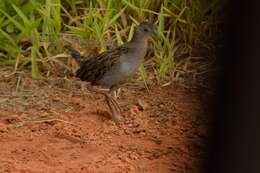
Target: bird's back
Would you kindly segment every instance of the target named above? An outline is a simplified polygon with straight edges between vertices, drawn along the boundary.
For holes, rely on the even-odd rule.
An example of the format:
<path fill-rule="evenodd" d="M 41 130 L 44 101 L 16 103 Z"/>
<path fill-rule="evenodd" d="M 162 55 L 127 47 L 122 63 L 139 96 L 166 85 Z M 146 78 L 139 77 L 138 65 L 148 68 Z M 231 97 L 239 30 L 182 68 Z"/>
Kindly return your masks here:
<path fill-rule="evenodd" d="M 101 83 L 99 81 L 103 79 L 106 74 L 120 64 L 120 56 L 121 56 L 127 52 L 127 48 L 124 46 L 122 46 L 115 49 L 112 49 L 104 52 L 98 55 L 84 61 L 80 64 L 80 68 L 76 71 L 76 77 L 79 77 L 81 80 L 90 82 L 91 84 L 95 85 Z M 104 85 L 108 85 L 110 84 L 102 83 Z"/>

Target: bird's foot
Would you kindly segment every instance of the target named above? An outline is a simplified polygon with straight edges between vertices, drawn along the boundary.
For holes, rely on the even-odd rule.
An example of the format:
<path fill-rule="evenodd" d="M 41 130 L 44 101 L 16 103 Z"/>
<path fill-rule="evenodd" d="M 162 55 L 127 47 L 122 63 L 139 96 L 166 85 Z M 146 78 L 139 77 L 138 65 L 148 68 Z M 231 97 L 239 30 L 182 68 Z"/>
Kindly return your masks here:
<path fill-rule="evenodd" d="M 124 119 L 119 115 L 121 111 L 121 108 L 117 101 L 109 94 L 107 94 L 109 93 L 105 94 L 105 99 L 110 110 L 112 115 L 112 119 L 116 124 L 120 124 L 122 123 Z"/>
<path fill-rule="evenodd" d="M 119 125 L 124 123 L 124 118 L 121 116 L 117 114 L 115 115 L 116 114 L 113 115 L 112 113 L 112 119 L 115 123 L 115 124 Z"/>

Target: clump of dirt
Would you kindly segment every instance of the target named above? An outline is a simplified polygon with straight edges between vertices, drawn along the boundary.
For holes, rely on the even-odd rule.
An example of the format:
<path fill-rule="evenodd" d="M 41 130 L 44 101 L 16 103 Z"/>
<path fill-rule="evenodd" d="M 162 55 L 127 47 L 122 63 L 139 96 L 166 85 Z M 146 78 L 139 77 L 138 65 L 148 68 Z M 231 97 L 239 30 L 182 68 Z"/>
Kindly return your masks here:
<path fill-rule="evenodd" d="M 17 73 L 9 76 L 4 75 L 0 77 L 0 143 L 1 147 L 0 154 L 0 172 L 53 173 L 78 173 L 95 172 L 99 173 L 118 172 L 147 172 L 151 173 L 166 172 L 191 173 L 201 172 L 200 167 L 205 158 L 208 119 L 205 98 L 203 94 L 189 91 L 173 83 L 164 87 L 152 86 L 149 94 L 144 87 L 136 87 L 132 83 L 121 89 L 119 100 L 124 110 L 122 114 L 125 120 L 124 124 L 117 126 L 110 119 L 110 114 L 102 96 L 97 95 L 88 91 L 84 83 L 73 78 L 69 79 L 63 78 L 52 78 L 40 81 L 32 81 L 27 73 Z"/>

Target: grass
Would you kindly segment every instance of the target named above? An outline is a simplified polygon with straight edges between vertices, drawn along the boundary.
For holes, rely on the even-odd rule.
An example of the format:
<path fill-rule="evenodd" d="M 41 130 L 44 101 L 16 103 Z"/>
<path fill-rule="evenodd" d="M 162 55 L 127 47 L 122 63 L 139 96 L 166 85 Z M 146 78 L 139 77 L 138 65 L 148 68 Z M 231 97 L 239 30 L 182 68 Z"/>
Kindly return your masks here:
<path fill-rule="evenodd" d="M 68 35 L 78 39 L 75 42 L 69 38 L 65 38 L 68 42 L 80 44 L 80 49 L 96 46 L 99 51 L 103 51 L 112 46 L 119 45 L 126 41 L 131 39 L 134 30 L 137 24 L 144 20 L 152 21 L 156 26 L 161 39 L 159 40 L 152 40 L 154 48 L 150 50 L 149 55 L 153 57 L 149 64 L 146 64 L 140 68 L 140 75 L 142 79 L 146 80 L 154 76 L 158 79 L 162 78 L 173 72 L 177 68 L 176 56 L 186 55 L 198 42 L 202 42 L 201 37 L 206 30 L 212 30 L 212 25 L 207 25 L 201 26 L 202 22 L 206 23 L 216 16 L 222 7 L 221 0 L 214 0 L 209 3 L 207 0 L 102 0 L 67 0 L 63 1 L 59 0 L 41 0 L 37 1 L 29 0 L 10 0 L 0 2 L 0 39 L 2 40 L 0 44 L 0 65 L 4 66 L 11 65 L 15 70 L 31 67 L 32 79 L 42 79 L 39 68 L 50 70 L 56 64 L 65 67 L 70 68 L 71 64 L 67 57 L 63 57 L 64 50 L 64 38 Z"/>

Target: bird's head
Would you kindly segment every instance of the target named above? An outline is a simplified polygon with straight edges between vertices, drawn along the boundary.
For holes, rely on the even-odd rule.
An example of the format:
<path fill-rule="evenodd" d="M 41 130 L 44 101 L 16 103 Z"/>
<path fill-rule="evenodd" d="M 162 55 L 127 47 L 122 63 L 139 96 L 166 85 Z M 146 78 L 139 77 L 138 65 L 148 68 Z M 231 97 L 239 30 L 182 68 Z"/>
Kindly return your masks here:
<path fill-rule="evenodd" d="M 140 37 L 148 38 L 152 36 L 154 36 L 158 37 L 158 34 L 153 24 L 149 22 L 145 22 L 147 21 L 140 23 L 137 27 L 135 32 L 135 36 Z"/>

